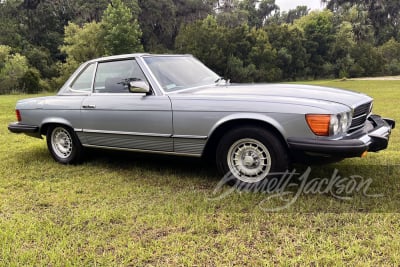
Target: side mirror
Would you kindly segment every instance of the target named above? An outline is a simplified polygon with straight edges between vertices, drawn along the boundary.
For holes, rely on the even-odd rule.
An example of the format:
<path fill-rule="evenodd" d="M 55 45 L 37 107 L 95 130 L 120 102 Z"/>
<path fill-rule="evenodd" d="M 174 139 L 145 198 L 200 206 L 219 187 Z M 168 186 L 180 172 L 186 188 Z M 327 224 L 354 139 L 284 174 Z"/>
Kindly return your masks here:
<path fill-rule="evenodd" d="M 146 93 L 146 94 L 150 92 L 150 88 L 148 83 L 144 81 L 130 81 L 128 86 L 129 88 L 129 92 L 132 93 Z"/>

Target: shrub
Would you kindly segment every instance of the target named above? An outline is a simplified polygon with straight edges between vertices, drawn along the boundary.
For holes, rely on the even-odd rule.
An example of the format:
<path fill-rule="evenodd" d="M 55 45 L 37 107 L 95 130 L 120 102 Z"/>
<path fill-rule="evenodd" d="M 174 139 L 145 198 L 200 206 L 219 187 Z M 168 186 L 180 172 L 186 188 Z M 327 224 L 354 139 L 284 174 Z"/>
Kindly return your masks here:
<path fill-rule="evenodd" d="M 32 94 L 33 93 L 38 93 L 40 90 L 40 76 L 39 72 L 35 69 L 32 68 L 25 72 L 23 76 L 19 79 L 19 88 L 24 92 Z"/>

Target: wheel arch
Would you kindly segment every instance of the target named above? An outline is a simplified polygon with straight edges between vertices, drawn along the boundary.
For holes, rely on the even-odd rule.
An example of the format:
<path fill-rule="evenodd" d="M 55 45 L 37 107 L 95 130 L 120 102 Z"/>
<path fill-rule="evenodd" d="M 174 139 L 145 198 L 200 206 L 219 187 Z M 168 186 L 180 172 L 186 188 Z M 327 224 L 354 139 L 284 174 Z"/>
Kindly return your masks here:
<path fill-rule="evenodd" d="M 239 115 L 229 116 L 221 120 L 214 126 L 210 132 L 209 137 L 202 154 L 202 158 L 209 159 L 215 162 L 215 154 L 218 144 L 224 133 L 233 129 L 240 127 L 250 126 L 254 126 L 267 129 L 275 135 L 282 143 L 286 147 L 288 147 L 286 139 L 284 130 L 277 121 L 270 117 L 257 114 L 241 114 Z"/>
<path fill-rule="evenodd" d="M 67 120 L 62 118 L 46 118 L 42 123 L 40 129 L 40 134 L 42 135 L 46 135 L 48 130 L 49 126 L 54 125 L 61 125 L 66 126 L 74 130 L 71 123 Z"/>

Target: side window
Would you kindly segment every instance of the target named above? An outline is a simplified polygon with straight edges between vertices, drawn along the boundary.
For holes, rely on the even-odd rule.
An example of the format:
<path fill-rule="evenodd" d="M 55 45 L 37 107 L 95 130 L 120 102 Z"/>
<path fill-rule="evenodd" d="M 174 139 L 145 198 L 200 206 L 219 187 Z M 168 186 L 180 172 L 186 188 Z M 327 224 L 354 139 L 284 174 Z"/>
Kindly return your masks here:
<path fill-rule="evenodd" d="M 130 81 L 140 81 L 138 80 L 146 81 L 145 75 L 143 73 L 136 61 L 132 59 L 128 60 L 124 60 L 108 62 L 99 63 L 97 69 L 94 86 L 95 92 L 100 93 L 128 93 L 128 85 Z"/>
<path fill-rule="evenodd" d="M 86 67 L 86 69 L 79 74 L 79 75 L 73 82 L 69 87 L 75 91 L 87 92 L 91 92 L 93 75 L 94 74 L 95 64 L 90 64 L 90 65 Z"/>

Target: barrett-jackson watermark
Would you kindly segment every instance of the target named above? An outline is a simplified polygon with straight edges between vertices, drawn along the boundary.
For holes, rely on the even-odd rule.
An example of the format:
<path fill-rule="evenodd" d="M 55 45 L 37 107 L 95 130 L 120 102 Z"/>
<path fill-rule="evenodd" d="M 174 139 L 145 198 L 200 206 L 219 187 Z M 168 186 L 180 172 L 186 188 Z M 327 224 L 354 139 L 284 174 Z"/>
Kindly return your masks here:
<path fill-rule="evenodd" d="M 339 172 L 336 168 L 330 178 L 309 178 L 312 170 L 309 166 L 303 174 L 297 173 L 295 169 L 291 171 L 287 171 L 283 173 L 278 173 L 270 174 L 269 177 L 258 183 L 246 183 L 237 179 L 230 173 L 226 174 L 219 182 L 215 188 L 209 200 L 220 200 L 235 192 L 247 192 L 268 194 L 268 196 L 259 203 L 259 207 L 266 211 L 280 211 L 288 208 L 295 203 L 301 194 L 309 194 L 330 195 L 336 199 L 345 200 L 352 200 L 351 194 L 360 193 L 364 196 L 374 198 L 383 197 L 383 194 L 369 194 L 368 191 L 373 181 L 371 178 L 365 179 L 359 175 L 352 175 L 348 177 L 339 176 Z M 268 207 L 272 204 L 273 200 L 278 200 L 284 203 L 283 205 Z M 229 184 L 231 187 L 227 189 L 224 186 Z M 297 179 L 297 183 L 292 181 Z"/>

